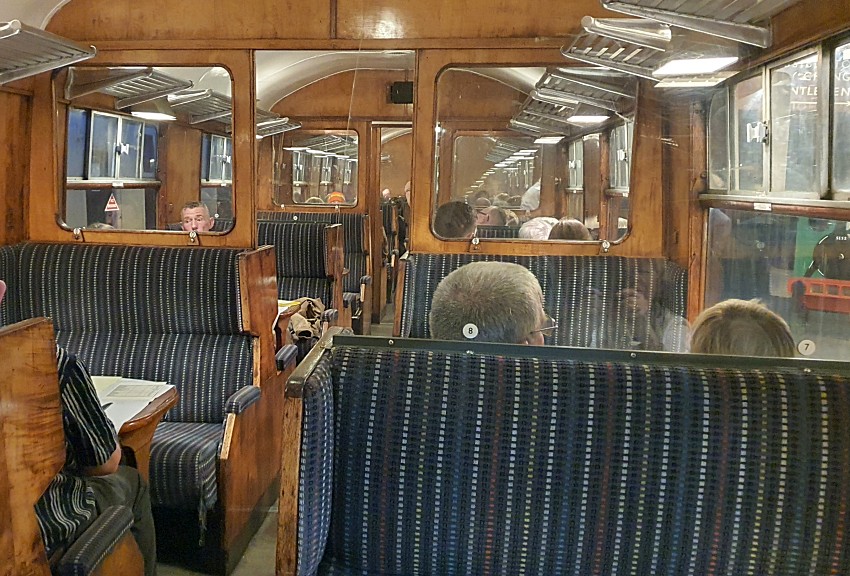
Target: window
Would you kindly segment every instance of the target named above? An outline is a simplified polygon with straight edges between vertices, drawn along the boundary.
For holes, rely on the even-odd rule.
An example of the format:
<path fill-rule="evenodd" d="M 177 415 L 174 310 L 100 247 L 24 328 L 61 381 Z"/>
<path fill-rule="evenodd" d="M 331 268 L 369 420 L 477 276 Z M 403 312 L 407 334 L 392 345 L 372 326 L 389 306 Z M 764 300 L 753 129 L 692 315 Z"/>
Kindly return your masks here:
<path fill-rule="evenodd" d="M 629 186 L 631 148 L 633 137 L 633 122 L 629 121 L 616 127 L 610 132 L 609 147 L 609 188 L 616 190 L 628 190 Z"/>
<path fill-rule="evenodd" d="M 834 60 L 832 126 L 832 189 L 837 194 L 843 193 L 845 198 L 850 196 L 850 151 L 850 42 L 837 46 L 834 55 Z"/>
<path fill-rule="evenodd" d="M 232 179 L 232 138 L 213 134 L 204 133 L 202 148 L 202 181 L 213 182 L 230 182 Z"/>
<path fill-rule="evenodd" d="M 579 139 L 572 142 L 569 147 L 568 154 L 568 188 L 574 190 L 581 190 L 583 187 L 583 181 L 584 177 L 583 170 L 583 140 Z"/>
<path fill-rule="evenodd" d="M 752 211 L 712 208 L 709 212 L 705 307 L 730 298 L 748 299 L 757 298 L 787 321 L 798 348 L 815 358 L 844 360 L 850 339 L 850 323 L 846 322 L 850 309 L 850 260 L 843 257 L 850 249 L 850 222 Z"/>
<path fill-rule="evenodd" d="M 850 200 L 850 163 L 846 152 L 850 146 L 850 44 L 846 39 L 831 46 L 826 44 L 764 67 L 757 75 L 745 79 L 712 96 L 708 117 L 708 187 L 710 191 L 746 195 L 761 195 L 773 197 Z"/>
<path fill-rule="evenodd" d="M 72 228 L 106 224 L 110 227 L 128 229 L 156 229 L 157 199 L 159 184 L 157 177 L 157 152 L 159 129 L 156 124 L 143 122 L 134 118 L 92 110 L 71 107 L 68 114 L 65 224 Z"/>

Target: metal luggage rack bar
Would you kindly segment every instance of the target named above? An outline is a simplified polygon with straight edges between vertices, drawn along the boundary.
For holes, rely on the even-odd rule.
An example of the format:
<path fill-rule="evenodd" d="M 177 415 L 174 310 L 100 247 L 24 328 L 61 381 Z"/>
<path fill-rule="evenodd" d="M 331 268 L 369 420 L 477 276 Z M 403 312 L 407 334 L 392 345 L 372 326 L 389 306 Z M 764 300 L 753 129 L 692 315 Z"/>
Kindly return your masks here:
<path fill-rule="evenodd" d="M 0 24 L 0 84 L 2 84 L 65 66 L 91 58 L 96 55 L 96 48 L 92 46 L 87 47 L 39 29 L 22 24 L 18 19 Z"/>

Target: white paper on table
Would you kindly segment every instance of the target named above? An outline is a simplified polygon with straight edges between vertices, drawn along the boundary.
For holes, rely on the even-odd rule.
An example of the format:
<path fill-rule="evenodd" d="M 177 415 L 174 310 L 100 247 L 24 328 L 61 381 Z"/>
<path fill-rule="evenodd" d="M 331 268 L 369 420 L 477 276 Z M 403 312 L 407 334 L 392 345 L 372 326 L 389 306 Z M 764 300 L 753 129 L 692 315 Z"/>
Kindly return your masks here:
<path fill-rule="evenodd" d="M 164 382 L 158 382 L 110 376 L 93 376 L 92 379 L 100 402 L 107 416 L 112 422 L 117 432 L 123 425 L 147 407 L 150 402 L 175 387 Z"/>

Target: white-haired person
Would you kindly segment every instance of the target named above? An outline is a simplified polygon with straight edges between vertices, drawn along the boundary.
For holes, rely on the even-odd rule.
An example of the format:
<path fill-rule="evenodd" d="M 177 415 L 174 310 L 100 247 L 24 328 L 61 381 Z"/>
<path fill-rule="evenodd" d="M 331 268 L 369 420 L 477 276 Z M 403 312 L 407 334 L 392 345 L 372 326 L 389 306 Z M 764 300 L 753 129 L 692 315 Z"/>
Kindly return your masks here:
<path fill-rule="evenodd" d="M 558 218 L 542 216 L 533 218 L 523 223 L 519 230 L 518 234 L 520 239 L 541 240 L 547 240 L 554 225 L 558 223 Z"/>
<path fill-rule="evenodd" d="M 691 336 L 690 351 L 694 353 L 772 357 L 795 357 L 796 348 L 789 326 L 779 315 L 769 309 L 758 300 L 748 300 L 730 299 L 718 303 L 702 311 L 694 322 Z"/>
<path fill-rule="evenodd" d="M 474 262 L 460 267 L 449 274 L 439 283 L 433 296 L 429 319 L 431 335 L 433 339 L 544 345 L 544 337 L 552 334 L 557 326 L 544 310 L 542 290 L 536 277 L 526 268 L 517 264 L 500 262 Z"/>

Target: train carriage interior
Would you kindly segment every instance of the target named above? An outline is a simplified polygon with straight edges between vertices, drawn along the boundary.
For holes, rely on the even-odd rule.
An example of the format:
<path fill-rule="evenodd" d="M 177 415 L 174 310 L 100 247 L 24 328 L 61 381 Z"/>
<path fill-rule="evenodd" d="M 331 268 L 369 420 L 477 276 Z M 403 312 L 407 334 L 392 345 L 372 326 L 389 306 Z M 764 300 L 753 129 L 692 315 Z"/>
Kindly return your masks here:
<path fill-rule="evenodd" d="M 56 345 L 76 355 L 94 375 L 168 384 L 174 388 L 115 424 L 123 461 L 149 483 L 160 576 L 198 574 L 850 574 L 850 32 L 849 0 L 543 0 L 539 2 L 323 0 L 311 6 L 267 0 L 219 0 L 203 5 L 182 0 L 4 0 L 0 7 L 0 289 L 0 349 L 7 374 L 0 388 L 0 574 L 141 574 L 144 552 L 125 508 L 100 512 L 59 551 L 44 545 L 35 508 L 61 463 Z M 479 261 L 519 264 L 540 284 L 541 346 L 476 341 L 478 326 L 453 342 L 434 338 L 436 288 L 454 271 Z M 791 334 L 785 359 L 742 349 L 715 353 L 692 337 L 706 313 L 731 300 L 756 301 Z M 515 312 L 507 302 L 487 314 L 511 320 Z M 46 430 L 34 436 L 27 419 Z M 462 226 L 444 217 L 462 213 Z"/>

